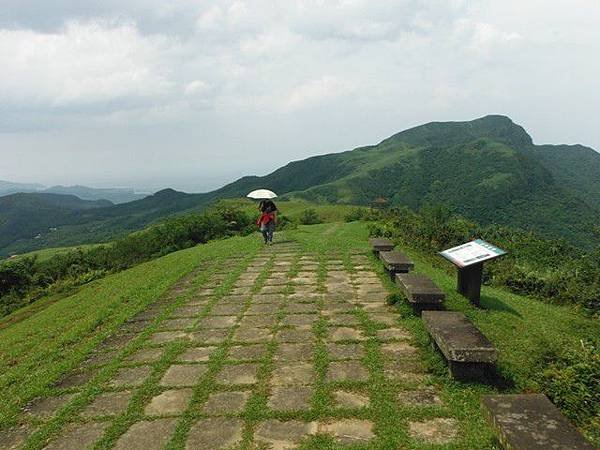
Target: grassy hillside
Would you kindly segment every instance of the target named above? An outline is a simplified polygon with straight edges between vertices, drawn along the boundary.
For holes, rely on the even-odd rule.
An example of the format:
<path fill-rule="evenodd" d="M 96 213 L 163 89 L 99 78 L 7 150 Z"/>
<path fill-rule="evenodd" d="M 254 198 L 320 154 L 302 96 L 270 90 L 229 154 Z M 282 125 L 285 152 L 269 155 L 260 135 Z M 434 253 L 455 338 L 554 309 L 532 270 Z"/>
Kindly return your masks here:
<path fill-rule="evenodd" d="M 535 158 L 539 159 L 550 172 L 555 180 L 573 192 L 577 192 L 582 198 L 596 209 L 600 208 L 600 159 L 597 152 L 591 148 L 579 145 L 541 145 L 526 148 Z"/>
<path fill-rule="evenodd" d="M 189 210 L 201 210 L 209 204 L 205 194 L 188 194 L 167 189 L 137 201 L 82 211 L 77 211 L 51 207 L 39 209 L 17 206 L 7 206 L 12 196 L 0 198 L 0 256 L 26 252 L 42 248 L 52 247 L 73 246 L 86 243 L 97 243 L 115 239 L 133 231 L 138 230 L 160 219 Z M 75 197 L 56 194 L 16 194 L 29 201 L 39 203 L 40 199 L 49 196 L 60 199 Z M 97 204 L 102 201 L 94 202 L 85 201 L 85 204 Z M 106 202 L 102 202 L 99 206 L 106 206 Z"/>
<path fill-rule="evenodd" d="M 20 408 L 36 396 L 56 395 L 66 390 L 51 386 L 89 356 L 95 347 L 129 318 L 144 310 L 187 274 L 192 276 L 178 286 L 188 286 L 169 295 L 175 303 L 166 302 L 170 311 L 192 293 L 204 288 L 208 277 L 222 269 L 222 260 L 232 258 L 236 262 L 225 271 L 232 276 L 237 276 L 261 247 L 258 235 L 223 240 L 177 252 L 89 284 L 73 295 L 48 302 L 47 307 L 15 323 L 11 316 L 0 321 L 0 395 L 9 401 L 0 402 L 0 430 L 21 421 L 39 427 L 28 448 L 41 448 L 47 438 L 57 435 L 102 388 L 103 384 L 124 364 L 119 357 L 109 360 L 95 378 L 82 390 L 66 389 L 81 394 L 54 419 L 43 423 L 21 416 Z M 465 449 L 497 448 L 480 412 L 479 399 L 483 393 L 537 391 L 544 385 L 540 374 L 549 364 L 548 358 L 553 349 L 579 346 L 582 339 L 600 339 L 598 322 L 581 317 L 568 308 L 546 304 L 496 288 L 484 287 L 482 294 L 483 309 L 476 309 L 455 292 L 455 279 L 445 271 L 431 266 L 428 261 L 430 256 L 410 251 L 418 272 L 427 274 L 448 293 L 447 308 L 465 312 L 500 350 L 499 373 L 492 385 L 464 384 L 449 380 L 442 358 L 429 345 L 421 320 L 402 306 L 400 324 L 410 330 L 426 367 L 432 374 L 432 385 L 439 389 L 444 402 L 444 407 L 430 407 L 421 417 L 439 414 L 457 418 L 460 423 L 459 441 L 442 448 Z M 367 225 L 363 223 L 330 223 L 289 230 L 276 239 L 299 244 L 299 254 L 314 254 L 320 262 L 330 258 L 340 259 L 352 271 L 351 254 L 358 252 L 369 255 Z M 360 416 L 377 422 L 376 432 L 383 441 L 417 449 L 414 445 L 398 425 L 404 416 L 416 414 L 382 400 L 363 410 Z M 113 443 L 118 435 L 126 430 L 131 420 L 138 420 L 144 405 L 156 393 L 144 384 L 139 395 L 134 396 L 130 410 L 113 422 L 104 443 Z M 589 421 L 582 424 L 587 435 L 600 445 L 600 422 Z M 148 333 L 143 333 L 141 337 L 120 348 L 128 355 L 145 346 Z M 385 276 L 380 263 L 370 255 L 370 266 L 378 272 L 391 292 L 398 292 Z M 181 344 L 171 343 L 166 346 L 165 358 L 171 358 L 181 350 Z M 387 387 L 377 378 L 375 397 L 388 398 Z M 162 373 L 168 365 L 162 359 L 152 365 L 154 373 Z M 308 449 L 332 448 L 328 442 L 316 440 Z M 366 363 L 375 371 L 380 370 L 377 360 L 368 355 Z M 183 438 L 179 432 L 175 434 L 172 448 L 181 448 Z M 166 315 L 160 314 L 149 330 L 158 330 Z M 250 417 L 263 417 L 259 408 L 242 413 Z M 219 289 L 228 289 L 229 277 Z M 364 345 L 370 350 L 374 344 L 370 340 Z M 300 416 L 305 420 L 320 417 Z M 222 364 L 215 359 L 211 364 Z"/>

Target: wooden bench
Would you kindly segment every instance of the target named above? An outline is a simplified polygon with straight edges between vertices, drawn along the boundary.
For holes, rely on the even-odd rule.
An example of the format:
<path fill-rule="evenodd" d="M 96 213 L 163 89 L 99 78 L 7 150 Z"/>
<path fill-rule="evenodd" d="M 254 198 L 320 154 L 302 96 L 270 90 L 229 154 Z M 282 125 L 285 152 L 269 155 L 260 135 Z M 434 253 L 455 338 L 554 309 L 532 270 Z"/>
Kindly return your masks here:
<path fill-rule="evenodd" d="M 369 240 L 369 241 L 372 247 L 373 252 L 377 255 L 382 251 L 390 251 L 394 249 L 394 245 L 390 240 L 382 238 L 373 238 Z"/>
<path fill-rule="evenodd" d="M 416 274 L 401 273 L 396 275 L 396 283 L 402 291 L 412 306 L 419 311 L 430 309 L 438 309 L 443 302 L 446 296 L 444 292 L 435 285 L 431 279 L 424 275 Z"/>
<path fill-rule="evenodd" d="M 513 450 L 547 450 L 551 449 L 570 450 L 590 450 L 595 449 L 561 413 L 544 394 L 518 394 L 516 395 L 488 395 L 482 397 L 482 406 L 492 426 L 498 434 L 499 440 L 503 448 Z"/>
<path fill-rule="evenodd" d="M 456 379 L 471 379 L 480 380 L 484 375 L 485 369 L 497 361 L 497 351 L 489 341 L 466 317 L 463 313 L 447 311 L 423 311 L 422 318 L 429 333 L 448 362 L 450 374 Z"/>
<path fill-rule="evenodd" d="M 406 255 L 401 252 L 396 250 L 390 251 L 380 251 L 379 256 L 384 266 L 389 273 L 392 279 L 395 280 L 395 275 L 398 273 L 407 273 L 414 268 L 414 264 Z"/>

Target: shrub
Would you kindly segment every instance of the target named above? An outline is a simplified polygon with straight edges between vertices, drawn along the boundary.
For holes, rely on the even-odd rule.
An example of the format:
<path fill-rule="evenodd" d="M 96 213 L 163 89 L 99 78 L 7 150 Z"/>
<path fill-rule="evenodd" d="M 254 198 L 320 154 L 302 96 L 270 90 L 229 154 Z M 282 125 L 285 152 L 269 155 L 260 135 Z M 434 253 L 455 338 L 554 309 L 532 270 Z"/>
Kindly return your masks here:
<path fill-rule="evenodd" d="M 345 222 L 351 222 L 363 220 L 368 220 L 371 216 L 366 208 L 355 208 L 345 216 Z"/>
<path fill-rule="evenodd" d="M 307 209 L 303 211 L 301 215 L 299 220 L 301 224 L 305 225 L 309 225 L 322 223 L 322 221 L 318 214 L 316 210 L 311 208 L 312 209 Z"/>
<path fill-rule="evenodd" d="M 297 228 L 297 223 L 293 222 L 290 218 L 284 215 L 278 215 L 277 220 L 277 228 L 281 230 L 286 230 L 293 229 Z"/>
<path fill-rule="evenodd" d="M 578 423 L 582 423 L 600 415 L 600 350 L 597 343 L 589 342 L 581 342 L 581 349 L 571 349 L 554 356 L 549 363 L 549 367 L 542 372 L 542 389 L 555 404 L 571 419 Z"/>
<path fill-rule="evenodd" d="M 369 226 L 371 235 L 391 238 L 403 245 L 416 248 L 433 255 L 439 251 L 479 237 L 507 250 L 507 256 L 485 266 L 484 280 L 486 284 L 503 285 L 520 294 L 531 295 L 548 302 L 575 305 L 589 315 L 600 315 L 600 249 L 590 252 L 575 247 L 560 239 L 551 239 L 542 237 L 527 231 L 492 225 L 484 227 L 458 216 L 452 215 L 447 208 L 439 205 L 426 205 L 418 214 L 406 208 L 397 208 L 384 214 L 383 219 Z"/>
<path fill-rule="evenodd" d="M 64 291 L 76 286 L 84 284 L 110 273 L 128 268 L 136 264 L 179 250 L 216 239 L 238 234 L 246 234 L 253 231 L 254 225 L 250 217 L 241 210 L 219 203 L 206 212 L 183 215 L 170 218 L 161 223 L 139 232 L 133 233 L 112 243 L 85 250 L 79 249 L 60 254 L 39 263 L 35 258 L 25 258 L 0 264 L 0 315 L 5 315 L 25 304 L 38 298 L 48 291 Z"/>

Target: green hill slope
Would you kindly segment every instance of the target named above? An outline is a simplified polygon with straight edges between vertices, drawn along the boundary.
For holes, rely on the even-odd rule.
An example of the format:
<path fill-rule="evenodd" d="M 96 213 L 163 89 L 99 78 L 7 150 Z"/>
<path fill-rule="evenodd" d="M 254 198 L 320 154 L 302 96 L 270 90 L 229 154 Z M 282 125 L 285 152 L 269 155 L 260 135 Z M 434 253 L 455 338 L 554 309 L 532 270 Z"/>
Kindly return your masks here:
<path fill-rule="evenodd" d="M 211 395 L 234 388 L 219 385 L 221 370 L 256 369 L 256 381 L 243 387 L 249 399 L 240 413 L 233 414 L 254 430 L 263 421 L 280 418 L 328 423 L 349 418 L 374 424 L 370 448 L 430 448 L 409 431 L 411 423 L 437 418 L 448 419 L 456 433 L 444 448 L 467 449 L 496 448 L 492 431 L 483 418 L 479 403 L 482 393 L 536 391 L 543 387 L 542 373 L 552 362 L 550 349 L 579 347 L 581 339 L 600 339 L 597 322 L 578 316 L 569 308 L 545 304 L 492 287 L 483 287 L 482 309 L 476 309 L 454 291 L 455 277 L 428 264 L 428 255 L 411 252 L 417 271 L 431 276 L 448 294 L 447 308 L 465 312 L 500 350 L 498 384 L 465 384 L 449 380 L 443 359 L 429 345 L 421 320 L 402 307 L 374 311 L 360 308 L 338 313 L 327 312 L 332 299 L 300 303 L 294 300 L 272 306 L 276 321 L 269 333 L 263 335 L 266 351 L 253 357 L 249 352 L 258 348 L 251 335 L 237 334 L 249 319 L 253 328 L 266 316 L 264 303 L 233 291 L 258 292 L 277 268 L 286 267 L 290 278 L 298 275 L 300 258 L 316 262 L 300 277 L 314 276 L 322 291 L 326 287 L 328 271 L 356 275 L 356 261 L 362 261 L 361 276 L 376 273 L 389 292 L 396 292 L 367 246 L 368 231 L 365 223 L 336 223 L 302 227 L 285 232 L 274 247 L 262 250 L 257 236 L 227 239 L 177 252 L 89 284 L 68 297 L 43 299 L 47 306 L 28 315 L 24 309 L 0 321 L 0 394 L 6 401 L 0 403 L 0 446 L 12 437 L 15 424 L 22 424 L 18 430 L 28 438 L 28 449 L 39 449 L 79 425 L 103 423 L 96 448 L 110 448 L 132 425 L 146 418 L 148 404 L 165 390 L 159 383 L 170 367 L 207 367 L 186 389 L 192 390 L 181 414 L 168 414 L 177 424 L 167 434 L 172 449 L 184 448 L 191 427 L 205 419 L 204 406 Z M 314 347 L 308 364 L 316 370 L 309 411 L 296 413 L 275 411 L 270 405 L 271 382 L 281 364 L 298 364 L 276 358 L 283 344 L 276 338 L 278 329 L 305 317 L 309 307 L 316 308 L 317 321 L 304 332 L 314 334 Z M 334 349 L 329 340 L 341 315 L 367 338 L 354 343 L 360 359 L 353 360 L 367 371 L 365 380 L 338 382 L 330 380 L 327 374 L 341 363 L 329 353 Z M 441 404 L 409 406 L 397 400 L 398 396 L 420 386 L 409 378 L 396 379 L 385 371 L 386 353 L 396 347 L 416 348 L 409 367 L 424 367 L 427 386 L 435 392 Z M 123 388 L 112 387 L 110 381 L 132 370 L 140 372 L 133 386 L 127 386 L 125 407 L 112 416 L 82 418 L 81 413 L 101 395 L 123 394 Z M 25 404 L 38 397 L 66 399 L 64 404 L 51 403 L 53 414 L 40 421 L 21 411 Z M 206 320 L 228 322 L 233 316 L 237 322 L 213 335 L 226 337 L 206 343 L 199 332 L 194 339 L 181 339 L 183 326 L 191 336 L 203 328 Z M 369 400 L 365 408 L 337 408 L 335 403 L 339 389 Z M 410 333 L 392 344 L 379 337 L 378 330 L 391 327 Z M 208 361 L 181 364 L 182 355 L 197 353 L 199 348 L 212 352 Z M 315 437 L 305 448 L 333 449 L 330 439 Z M 581 423 L 589 438 L 599 439 L 598 423 Z M 310 289 L 302 282 L 288 285 L 284 291 L 301 293 Z M 243 433 L 244 444 L 249 444 L 254 432 Z M 189 317 L 173 321 L 171 314 Z M 267 289 L 285 289 L 278 283 Z M 302 309 L 292 310 L 290 304 L 300 305 Z"/>
<path fill-rule="evenodd" d="M 110 207 L 112 203 L 106 200 L 82 200 L 75 196 L 71 195 L 32 193 L 18 193 L 0 197 L 0 248 L 8 245 L 20 238 L 33 238 L 42 232 L 48 232 L 52 228 L 71 223 L 78 223 L 86 220 L 87 212 L 96 209 Z"/>
<path fill-rule="evenodd" d="M 107 241 L 132 231 L 141 229 L 156 220 L 184 211 L 201 209 L 208 204 L 205 194 L 188 194 L 167 189 L 136 201 L 115 205 L 105 201 L 82 201 L 73 196 L 58 194 L 19 194 L 0 198 L 0 256 L 26 252 L 42 248 L 66 246 Z M 67 209 L 59 205 L 75 198 L 85 205 L 95 205 L 95 209 Z M 58 206 L 44 203 L 47 198 L 56 198 Z M 19 202 L 11 202 L 15 196 L 19 198 Z M 29 207 L 37 204 L 41 207 Z"/>

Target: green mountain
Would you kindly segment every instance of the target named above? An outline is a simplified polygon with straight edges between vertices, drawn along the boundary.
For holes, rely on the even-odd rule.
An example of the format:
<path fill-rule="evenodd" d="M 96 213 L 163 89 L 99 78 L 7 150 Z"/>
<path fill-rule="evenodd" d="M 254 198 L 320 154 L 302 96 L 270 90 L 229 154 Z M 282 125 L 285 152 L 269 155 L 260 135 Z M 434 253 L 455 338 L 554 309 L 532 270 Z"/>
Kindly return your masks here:
<path fill-rule="evenodd" d="M 71 245 L 105 240 L 142 227 L 166 216 L 190 210 L 198 210 L 218 199 L 244 196 L 248 191 L 262 187 L 274 190 L 281 196 L 322 202 L 371 205 L 375 199 L 385 198 L 390 206 L 406 206 L 416 209 L 427 203 L 442 202 L 454 211 L 483 224 L 496 223 L 537 231 L 553 237 L 562 237 L 584 247 L 598 243 L 599 236 L 593 232 L 600 221 L 600 154 L 584 146 L 563 146 L 535 145 L 525 130 L 504 116 L 493 115 L 466 122 L 435 122 L 416 127 L 394 135 L 378 144 L 340 153 L 312 157 L 301 161 L 292 162 L 268 175 L 244 177 L 218 190 L 204 194 L 188 194 L 168 189 L 137 201 L 65 215 L 65 219 L 41 220 L 38 213 L 32 220 L 32 226 L 39 221 L 41 226 L 18 235 L 0 206 L 0 255 L 48 246 Z M 58 232 L 47 233 L 48 226 L 58 228 Z M 30 237 L 42 233 L 42 237 L 34 241 Z"/>
<path fill-rule="evenodd" d="M 78 223 L 86 220 L 86 212 L 93 209 L 110 207 L 114 204 L 107 200 L 98 200 L 92 201 L 84 200 L 72 195 L 65 195 L 41 193 L 18 193 L 5 196 L 0 198 L 0 247 L 4 247 L 21 238 L 39 239 L 42 232 L 53 232 L 58 226 L 70 223 Z"/>
<path fill-rule="evenodd" d="M 184 211 L 202 209 L 207 203 L 205 194 L 188 194 L 167 189 L 136 201 L 115 205 L 106 200 L 85 201 L 71 195 L 32 193 L 16 194 L 0 198 L 0 255 L 8 255 L 41 248 L 101 242 L 115 238 L 129 232 L 140 229 L 156 220 Z"/>
<path fill-rule="evenodd" d="M 455 211 L 484 224 L 497 223 L 539 231 L 551 236 L 567 238 L 584 245 L 594 238 L 593 229 L 600 221 L 600 154 L 591 149 L 580 146 L 536 146 L 524 129 L 503 116 L 488 116 L 469 122 L 436 122 L 413 128 L 397 134 L 374 146 L 364 147 L 346 152 L 315 157 L 291 163 L 264 177 L 246 177 L 218 191 L 219 195 L 230 196 L 242 194 L 250 189 L 261 186 L 270 188 L 281 194 L 317 201 L 370 205 L 377 198 L 386 198 L 390 205 L 417 208 L 428 202 L 443 202 Z"/>

